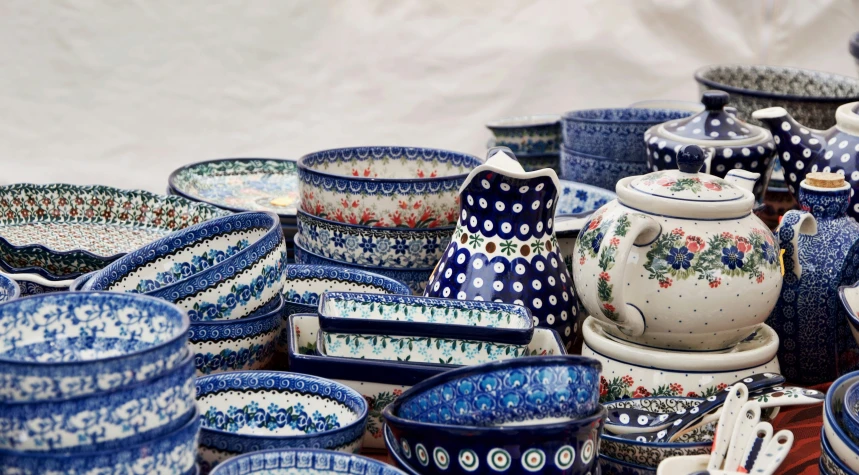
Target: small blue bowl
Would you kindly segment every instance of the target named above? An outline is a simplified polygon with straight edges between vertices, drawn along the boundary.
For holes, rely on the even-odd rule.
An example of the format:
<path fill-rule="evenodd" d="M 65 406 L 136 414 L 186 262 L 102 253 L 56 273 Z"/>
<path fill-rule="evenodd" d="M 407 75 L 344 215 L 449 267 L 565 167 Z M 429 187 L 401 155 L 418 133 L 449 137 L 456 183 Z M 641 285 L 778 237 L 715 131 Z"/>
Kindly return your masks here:
<path fill-rule="evenodd" d="M 821 429 L 820 437 L 821 445 L 821 454 L 819 462 L 819 467 L 821 475 L 854 475 L 855 473 L 840 460 L 833 450 L 830 443 L 826 437 L 824 429 Z"/>
<path fill-rule="evenodd" d="M 152 378 L 177 366 L 188 353 L 185 348 L 189 326 L 188 316 L 173 304 L 142 295 L 94 292 L 58 292 L 27 297 L 0 304 L 0 401 L 5 402 L 70 398 L 106 391 Z"/>
<path fill-rule="evenodd" d="M 619 180 L 626 177 L 642 175 L 649 172 L 646 161 L 613 160 L 608 158 L 590 155 L 580 152 L 574 151 L 564 147 L 561 153 L 561 163 L 562 177 L 567 180 L 594 186 L 608 190 L 614 191 Z M 642 148 L 645 148 L 642 136 Z"/>
<path fill-rule="evenodd" d="M 394 437 L 398 453 L 413 467 L 425 474 L 485 474 L 496 473 L 525 474 L 538 471 L 542 473 L 586 473 L 595 469 L 600 438 L 606 414 L 605 409 L 598 404 L 600 364 L 594 360 L 578 356 L 554 356 L 521 358 L 452 370 L 426 380 L 412 387 L 384 409 L 382 414 Z"/>
<path fill-rule="evenodd" d="M 263 475 L 292 475 L 302 473 L 312 473 L 316 475 L 362 474 L 369 475 L 402 475 L 402 472 L 387 464 L 366 457 L 323 450 L 305 449 L 285 449 L 281 450 L 269 450 L 250 453 L 233 458 L 217 466 L 210 474 L 215 475 L 250 475 L 256 473 Z"/>
<path fill-rule="evenodd" d="M 21 289 L 17 282 L 10 277 L 4 274 L 0 274 L 0 303 L 11 301 L 17 299 L 21 296 Z"/>
<path fill-rule="evenodd" d="M 843 404 L 841 415 L 845 427 L 854 439 L 859 440 L 859 380 L 847 388 L 842 404 Z"/>

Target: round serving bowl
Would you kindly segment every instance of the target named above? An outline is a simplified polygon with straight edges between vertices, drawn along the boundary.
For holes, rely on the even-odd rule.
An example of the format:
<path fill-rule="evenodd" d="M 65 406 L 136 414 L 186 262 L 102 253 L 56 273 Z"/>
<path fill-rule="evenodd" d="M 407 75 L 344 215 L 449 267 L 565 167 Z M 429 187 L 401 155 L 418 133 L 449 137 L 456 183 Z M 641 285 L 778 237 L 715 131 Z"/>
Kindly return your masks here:
<path fill-rule="evenodd" d="M 304 247 L 303 236 L 300 234 L 296 236 L 295 247 L 296 264 L 303 264 L 330 267 L 336 267 L 352 271 L 357 270 L 380 275 L 389 279 L 406 284 L 415 295 L 423 295 L 431 273 L 434 267 L 417 268 L 407 269 L 399 269 L 384 267 L 354 265 L 326 258 L 310 251 Z"/>
<path fill-rule="evenodd" d="M 754 65 L 714 65 L 702 67 L 693 74 L 701 92 L 713 88 L 731 93 L 731 104 L 735 106 L 741 115 L 755 125 L 762 125 L 751 118 L 754 111 L 775 106 L 783 107 L 789 111 L 794 119 L 808 128 L 819 129 L 827 129 L 835 124 L 836 108 L 845 103 L 859 101 L 859 79 L 825 72 L 789 67 Z"/>
<path fill-rule="evenodd" d="M 196 474 L 195 457 L 200 420 L 199 414 L 195 411 L 182 426 L 170 432 L 133 445 L 124 445 L 115 449 L 93 452 L 72 452 L 50 451 L 49 452 L 0 450 L 0 465 L 5 473 L 25 475 L 81 475 L 88 474 L 111 475 L 145 474 L 162 475 L 174 474 L 191 475 Z"/>
<path fill-rule="evenodd" d="M 646 153 L 643 140 L 644 132 L 652 126 L 668 121 L 690 116 L 693 112 L 686 110 L 643 108 L 617 108 L 613 109 L 593 109 L 572 111 L 565 114 L 562 119 L 563 147 L 581 154 L 635 162 L 646 162 Z"/>
<path fill-rule="evenodd" d="M 283 319 L 284 302 L 282 295 L 276 295 L 273 305 L 269 305 L 249 317 L 238 319 L 191 322 L 188 347 L 193 356 L 197 374 L 199 376 L 229 371 L 262 369 L 266 367 L 274 355 Z"/>
<path fill-rule="evenodd" d="M 560 164 L 563 179 L 595 186 L 608 190 L 614 191 L 618 180 L 625 177 L 642 175 L 648 173 L 648 167 L 646 161 L 633 161 L 595 156 L 570 150 L 564 146 L 561 153 Z M 643 139 L 641 147 L 645 149 Z"/>
<path fill-rule="evenodd" d="M 475 471 L 509 473 L 585 473 L 595 469 L 601 433 L 606 412 L 598 403 L 598 379 L 600 367 L 596 360 L 575 356 L 545 356 L 520 358 L 451 370 L 428 379 L 412 387 L 384 409 L 382 414 L 396 442 L 394 446 L 401 457 L 424 474 L 467 474 Z"/>
<path fill-rule="evenodd" d="M 228 213 L 205 204 L 196 203 L 181 197 L 159 195 L 140 190 L 126 190 L 103 186 L 81 186 L 65 184 L 36 185 L 32 184 L 16 184 L 0 187 L 0 268 L 7 272 L 37 274 L 49 280 L 70 280 L 84 273 L 102 268 L 126 253 L 172 232 Z"/>
<path fill-rule="evenodd" d="M 185 348 L 189 323 L 186 314 L 170 303 L 142 295 L 95 292 L 69 293 L 63 292 L 28 297 L 0 304 L 0 402 L 29 401 L 68 398 L 107 391 L 155 377 L 177 366 L 187 353 Z"/>
<path fill-rule="evenodd" d="M 859 382 L 851 384 L 847 389 L 843 401 L 843 406 L 841 412 L 841 416 L 844 424 L 843 425 L 854 439 L 859 439 Z"/>
<path fill-rule="evenodd" d="M 281 291 L 280 275 L 286 262 L 287 254 L 282 232 L 277 215 L 269 212 L 248 212 L 218 218 L 177 232 L 153 242 L 121 258 L 93 275 L 83 286 L 83 290 L 101 290 L 143 293 L 175 303 L 187 311 L 192 321 L 242 318 L 271 302 Z"/>
<path fill-rule="evenodd" d="M 186 353 L 185 357 L 173 368 L 156 377 L 114 389 L 71 398 L 0 403 L 0 449 L 27 451 L 62 451 L 66 450 L 89 451 L 109 450 L 145 441 L 174 430 L 183 425 L 194 412 L 195 398 L 194 388 L 195 375 L 192 356 Z"/>
<path fill-rule="evenodd" d="M 859 372 L 853 372 L 845 375 L 836 380 L 828 389 L 824 403 L 823 426 L 825 437 L 831 447 L 835 457 L 848 467 L 854 472 L 859 472 L 859 445 L 846 426 L 842 413 L 844 409 L 843 401 L 847 398 L 848 389 L 859 382 Z"/>
<path fill-rule="evenodd" d="M 219 465 L 212 471 L 212 475 L 249 475 L 257 473 L 261 475 L 297 475 L 302 474 L 325 475 L 355 474 L 378 475 L 402 475 L 401 471 L 385 463 L 361 456 L 316 449 L 281 449 L 255 452 L 235 457 Z"/>
<path fill-rule="evenodd" d="M 561 141 L 560 115 L 552 114 L 548 115 L 538 115 L 506 118 L 487 123 L 486 127 L 494 134 L 495 146 L 502 146 L 510 148 L 515 154 L 540 155 L 553 153 L 557 155 Z"/>
<path fill-rule="evenodd" d="M 296 373 L 257 371 L 240 371 L 206 376 L 197 379 L 197 403 L 203 419 L 198 457 L 202 471 L 206 473 L 218 464 L 236 455 L 260 450 L 294 448 L 318 448 L 350 453 L 360 452 L 368 411 L 368 404 L 358 392 L 343 385 L 326 379 Z"/>
<path fill-rule="evenodd" d="M 624 398 L 640 398 L 654 395 L 671 396 L 707 397 L 729 385 L 750 375 L 764 373 L 779 373 L 779 367 L 776 355 L 779 344 L 778 336 L 769 326 L 763 325 L 756 334 L 740 343 L 732 351 L 723 353 L 686 351 L 668 351 L 650 348 L 617 340 L 607 334 L 594 317 L 588 317 L 582 326 L 584 340 L 582 355 L 598 360 L 602 365 L 603 370 L 600 383 L 600 402 L 604 403 Z"/>
<path fill-rule="evenodd" d="M 458 198 L 460 187 L 471 170 L 482 163 L 478 157 L 439 149 L 379 146 L 375 147 L 357 147 L 326 150 L 305 155 L 298 161 L 301 209 L 315 216 L 367 226 L 420 228 L 452 226 L 456 224 L 459 210 Z"/>
<path fill-rule="evenodd" d="M 820 475 L 851 475 L 855 473 L 845 464 L 838 457 L 834 452 L 830 442 L 826 438 L 825 430 L 821 429 L 820 435 L 821 449 L 819 464 Z"/>
<path fill-rule="evenodd" d="M 549 154 L 539 154 L 533 155 L 517 154 L 516 157 L 523 169 L 527 172 L 535 171 L 545 169 L 553 169 L 559 177 L 561 173 L 560 164 L 560 151 Z"/>
<path fill-rule="evenodd" d="M 449 242 L 454 230 L 453 226 L 438 228 L 377 228 L 320 218 L 299 210 L 298 215 L 298 230 L 304 238 L 302 242 L 308 250 L 326 258 L 358 265 L 380 266 L 395 268 L 431 267 L 437 264 Z"/>

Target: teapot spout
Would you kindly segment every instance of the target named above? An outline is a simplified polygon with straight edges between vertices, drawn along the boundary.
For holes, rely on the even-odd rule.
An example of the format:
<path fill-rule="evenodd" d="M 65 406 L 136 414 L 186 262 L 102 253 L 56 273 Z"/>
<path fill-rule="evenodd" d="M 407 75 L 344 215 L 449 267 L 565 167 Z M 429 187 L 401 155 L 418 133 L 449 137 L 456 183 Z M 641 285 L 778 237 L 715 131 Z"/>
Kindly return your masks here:
<path fill-rule="evenodd" d="M 826 142 L 823 138 L 823 132 L 807 128 L 796 122 L 783 107 L 772 107 L 755 111 L 751 116 L 764 124 L 771 132 L 774 137 L 774 142 L 766 145 L 777 150 L 777 155 L 785 171 L 785 179 L 791 188 L 798 190 L 798 185 L 805 177 L 812 167 L 806 165 L 810 162 L 809 158 L 818 154 L 823 148 Z"/>
<path fill-rule="evenodd" d="M 750 194 L 752 194 L 755 183 L 760 176 L 760 174 L 738 169 L 732 169 L 725 175 L 725 180 L 746 191 Z"/>

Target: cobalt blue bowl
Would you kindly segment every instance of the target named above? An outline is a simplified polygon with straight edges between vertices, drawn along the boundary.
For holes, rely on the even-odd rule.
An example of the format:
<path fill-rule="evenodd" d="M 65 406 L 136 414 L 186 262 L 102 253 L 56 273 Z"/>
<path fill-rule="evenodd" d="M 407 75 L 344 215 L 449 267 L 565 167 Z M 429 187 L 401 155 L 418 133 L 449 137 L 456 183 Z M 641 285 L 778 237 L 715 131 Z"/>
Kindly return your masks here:
<path fill-rule="evenodd" d="M 594 186 L 611 191 L 615 190 L 617 181 L 626 177 L 646 174 L 649 170 L 646 162 L 631 161 L 622 159 L 615 160 L 603 157 L 592 156 L 581 152 L 574 151 L 564 147 L 561 153 L 561 163 L 562 177 L 567 180 Z M 644 141 L 642 136 L 642 148 Z"/>
<path fill-rule="evenodd" d="M 186 346 L 189 323 L 187 315 L 173 304 L 142 295 L 95 292 L 60 292 L 32 296 L 0 304 L 0 401 L 4 402 L 61 399 L 107 391 L 155 377 L 177 366 L 187 354 Z"/>
<path fill-rule="evenodd" d="M 384 409 L 382 414 L 394 437 L 398 454 L 412 466 L 425 474 L 524 474 L 533 472 L 567 474 L 593 472 L 597 463 L 597 454 L 606 412 L 598 403 L 600 364 L 594 360 L 578 356 L 545 356 L 513 359 L 453 370 L 428 379 L 412 387 Z"/>
<path fill-rule="evenodd" d="M 387 464 L 366 457 L 323 450 L 305 449 L 284 449 L 254 452 L 233 458 L 219 465 L 212 471 L 212 475 L 249 475 L 257 473 L 261 475 L 291 475 L 303 473 L 311 473 L 315 475 L 355 474 L 372 475 L 402 475 L 402 472 Z"/>

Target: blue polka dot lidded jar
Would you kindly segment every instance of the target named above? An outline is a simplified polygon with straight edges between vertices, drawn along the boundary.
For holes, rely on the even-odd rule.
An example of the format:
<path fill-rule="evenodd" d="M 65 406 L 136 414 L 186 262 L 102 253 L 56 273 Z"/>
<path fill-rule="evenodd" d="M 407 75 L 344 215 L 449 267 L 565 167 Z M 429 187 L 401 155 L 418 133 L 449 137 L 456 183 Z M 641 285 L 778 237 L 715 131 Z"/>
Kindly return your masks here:
<path fill-rule="evenodd" d="M 571 277 L 560 254 L 553 227 L 560 186 L 556 173 L 550 169 L 525 172 L 509 149 L 501 147 L 490 150 L 486 163 L 474 169 L 466 179 L 460 190 L 460 207 L 457 226 L 452 240 L 430 278 L 425 296 L 465 300 L 480 300 L 518 304 L 530 309 L 536 326 L 558 330 L 568 348 L 575 338 L 577 327 L 577 302 Z"/>

